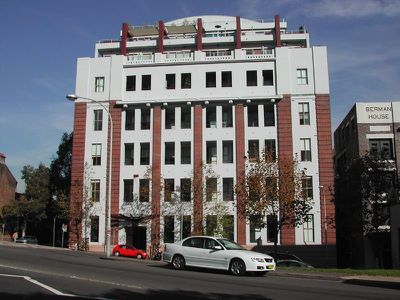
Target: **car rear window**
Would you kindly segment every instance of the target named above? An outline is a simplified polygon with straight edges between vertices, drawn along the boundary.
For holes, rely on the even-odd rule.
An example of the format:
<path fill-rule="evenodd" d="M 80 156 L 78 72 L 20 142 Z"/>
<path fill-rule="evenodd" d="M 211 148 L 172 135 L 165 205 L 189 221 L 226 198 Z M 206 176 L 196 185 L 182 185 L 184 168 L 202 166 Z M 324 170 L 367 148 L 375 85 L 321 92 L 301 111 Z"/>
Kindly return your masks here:
<path fill-rule="evenodd" d="M 185 241 L 184 241 L 182 245 L 188 247 L 203 248 L 203 239 L 201 238 L 192 238 Z"/>

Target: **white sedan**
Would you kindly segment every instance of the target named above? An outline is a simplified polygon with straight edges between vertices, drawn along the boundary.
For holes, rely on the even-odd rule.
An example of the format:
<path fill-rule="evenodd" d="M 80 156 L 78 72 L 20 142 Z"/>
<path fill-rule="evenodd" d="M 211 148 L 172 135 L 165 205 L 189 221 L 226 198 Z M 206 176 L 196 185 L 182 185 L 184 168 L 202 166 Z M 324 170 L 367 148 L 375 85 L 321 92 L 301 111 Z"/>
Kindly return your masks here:
<path fill-rule="evenodd" d="M 252 272 L 257 275 L 263 275 L 269 271 L 274 271 L 276 266 L 273 258 L 269 255 L 247 250 L 238 244 L 225 238 L 220 238 L 205 236 L 193 236 L 174 243 L 166 243 L 163 254 L 163 261 L 171 264 L 176 269 L 183 269 L 187 266 L 199 267 L 226 270 L 230 271 L 234 275 L 243 275 L 247 272 Z"/>

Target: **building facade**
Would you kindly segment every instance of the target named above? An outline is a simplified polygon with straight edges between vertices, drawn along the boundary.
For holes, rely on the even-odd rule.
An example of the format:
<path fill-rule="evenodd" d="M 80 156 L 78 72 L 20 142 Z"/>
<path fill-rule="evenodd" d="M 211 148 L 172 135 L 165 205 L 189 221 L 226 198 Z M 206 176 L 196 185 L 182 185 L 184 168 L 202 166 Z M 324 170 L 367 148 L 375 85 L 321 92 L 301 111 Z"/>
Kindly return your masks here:
<path fill-rule="evenodd" d="M 192 233 L 207 232 L 219 221 L 217 207 L 211 207 L 206 199 L 209 195 L 224 208 L 224 232 L 240 244 L 250 247 L 261 241 L 262 245 L 273 245 L 266 228 L 255 228 L 238 215 L 235 204 L 240 202 L 234 192 L 235 182 L 245 171 L 245 160 L 258 157 L 264 149 L 274 151 L 278 158 L 297 155 L 308 179 L 313 205 L 309 220 L 304 226 L 282 229 L 279 245 L 335 245 L 335 229 L 326 221 L 334 219 L 335 210 L 332 201 L 333 175 L 329 88 L 326 47 L 310 46 L 309 33 L 302 27 L 295 31 L 288 31 L 286 22 L 277 17 L 270 21 L 254 21 L 238 17 L 220 16 L 197 16 L 165 22 L 160 21 L 154 26 L 133 26 L 123 23 L 120 40 L 109 40 L 96 43 L 95 57 L 91 58 L 79 58 L 77 63 L 76 94 L 79 98 L 75 103 L 71 204 L 83 198 L 86 191 L 81 186 L 90 186 L 89 193 L 94 200 L 88 232 L 89 245 L 105 245 L 107 178 L 110 146 L 112 149 L 111 212 L 113 216 L 132 216 L 136 221 L 135 227 L 122 222 L 112 227 L 111 243 L 130 242 L 142 247 L 154 242 L 161 244 L 167 241 L 176 241 Z M 207 196 L 195 191 L 194 182 L 199 182 L 205 187 Z M 112 145 L 110 145 L 110 129 L 107 109 L 112 118 Z"/>
<path fill-rule="evenodd" d="M 12 204 L 10 203 L 15 200 L 15 196 L 17 185 L 17 181 L 7 166 L 5 160 L 6 162 L 6 156 L 2 153 L 0 153 L 0 211 L 3 206 L 4 206 L 8 204 Z"/>
<path fill-rule="evenodd" d="M 364 224 L 369 221 L 365 205 L 375 205 L 370 202 L 363 202 L 362 195 L 363 184 L 361 179 L 363 172 L 360 158 L 368 155 L 381 164 L 382 168 L 386 168 L 390 181 L 396 180 L 399 163 L 398 159 L 400 152 L 399 134 L 400 128 L 400 102 L 373 102 L 367 103 L 357 102 L 334 132 L 335 160 L 335 187 L 336 221 L 338 261 L 341 267 L 364 267 L 369 268 L 399 266 L 399 252 L 398 243 L 399 237 L 398 208 L 392 207 L 393 214 L 389 214 L 390 208 L 389 198 L 396 194 L 395 189 L 396 185 L 389 184 L 385 188 L 378 206 L 374 214 L 379 217 L 380 221 L 376 230 L 368 230 Z M 391 223 L 394 227 L 391 231 Z M 370 217 L 372 221 L 374 217 Z"/>

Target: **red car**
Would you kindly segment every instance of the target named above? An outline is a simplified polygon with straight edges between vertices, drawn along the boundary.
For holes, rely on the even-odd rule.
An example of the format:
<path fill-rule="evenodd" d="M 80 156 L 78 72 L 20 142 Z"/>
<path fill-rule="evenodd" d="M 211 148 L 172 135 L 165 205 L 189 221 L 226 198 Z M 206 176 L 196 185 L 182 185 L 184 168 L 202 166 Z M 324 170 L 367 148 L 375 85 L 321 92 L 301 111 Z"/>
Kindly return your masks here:
<path fill-rule="evenodd" d="M 113 251 L 112 251 L 114 256 L 120 256 L 135 257 L 139 259 L 145 259 L 147 258 L 147 254 L 146 252 L 135 248 L 134 246 L 130 245 L 119 244 L 114 247 Z"/>

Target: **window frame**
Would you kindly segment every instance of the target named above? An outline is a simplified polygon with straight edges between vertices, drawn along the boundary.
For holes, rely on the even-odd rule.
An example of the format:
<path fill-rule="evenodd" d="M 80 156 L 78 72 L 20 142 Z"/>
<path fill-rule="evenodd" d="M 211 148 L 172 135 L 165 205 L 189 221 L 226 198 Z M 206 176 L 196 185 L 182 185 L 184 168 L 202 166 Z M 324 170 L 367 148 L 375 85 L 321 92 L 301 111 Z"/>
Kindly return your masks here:
<path fill-rule="evenodd" d="M 95 79 L 95 93 L 103 93 L 105 89 L 105 77 L 103 76 L 96 76 Z"/>
<path fill-rule="evenodd" d="M 93 130 L 96 131 L 102 131 L 103 119 L 103 109 L 94 109 L 93 112 Z"/>

